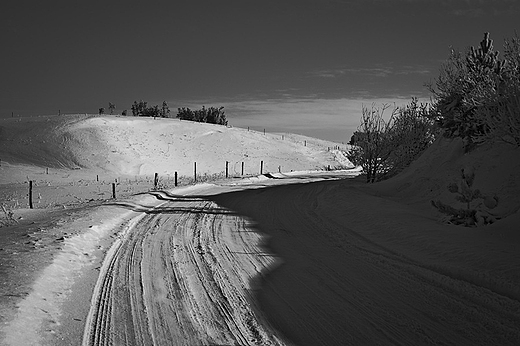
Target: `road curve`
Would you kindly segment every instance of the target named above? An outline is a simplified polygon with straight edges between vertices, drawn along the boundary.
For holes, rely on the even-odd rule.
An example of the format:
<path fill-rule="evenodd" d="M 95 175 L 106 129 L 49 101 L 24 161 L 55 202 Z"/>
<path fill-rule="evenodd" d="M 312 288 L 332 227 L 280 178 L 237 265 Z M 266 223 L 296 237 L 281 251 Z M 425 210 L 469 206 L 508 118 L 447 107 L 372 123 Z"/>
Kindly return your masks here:
<path fill-rule="evenodd" d="M 122 206 L 144 212 L 127 223 L 125 230 L 113 244 L 106 256 L 95 288 L 83 338 L 83 345 L 277 345 L 286 344 L 265 319 L 253 300 L 254 288 L 252 284 L 255 278 L 268 268 L 276 265 L 277 259 L 273 256 L 263 252 L 261 236 L 252 230 L 248 221 L 208 200 L 195 197 L 171 197 L 167 193 L 157 192 L 155 196 L 166 201 L 153 209 L 125 202 Z"/>
<path fill-rule="evenodd" d="M 439 345 L 520 345 L 520 286 L 518 241 L 506 241 L 483 229 L 459 229 L 441 224 L 399 203 L 371 195 L 357 185 L 347 181 L 325 181 L 309 184 L 310 178 L 292 178 L 291 185 L 283 177 L 273 176 L 269 181 L 261 179 L 248 185 L 242 182 L 225 186 L 211 186 L 195 195 L 175 196 L 165 192 L 154 193 L 164 203 L 154 208 L 120 202 L 121 206 L 143 213 L 130 221 L 107 255 L 93 296 L 90 313 L 85 328 L 83 345 L 356 345 L 360 344 Z"/>

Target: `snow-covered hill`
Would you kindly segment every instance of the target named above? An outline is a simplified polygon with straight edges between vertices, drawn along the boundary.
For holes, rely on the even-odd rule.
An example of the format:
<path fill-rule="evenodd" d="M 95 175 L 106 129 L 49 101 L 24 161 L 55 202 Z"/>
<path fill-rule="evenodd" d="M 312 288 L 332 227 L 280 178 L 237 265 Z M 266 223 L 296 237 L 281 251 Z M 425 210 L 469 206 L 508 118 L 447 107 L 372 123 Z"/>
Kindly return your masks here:
<path fill-rule="evenodd" d="M 171 119 L 162 119 L 109 116 L 100 117 L 78 116 L 51 116 L 47 117 L 19 118 L 1 119 L 0 156 L 4 163 L 32 165 L 42 167 L 61 168 L 78 168 L 112 174 L 116 176 L 134 176 L 160 174 L 173 174 L 176 170 L 179 175 L 192 175 L 194 171 L 194 164 L 197 163 L 197 173 L 204 174 L 224 173 L 227 160 L 229 173 L 238 175 L 242 173 L 242 161 L 244 165 L 244 174 L 259 174 L 263 160 L 263 172 L 290 171 L 316 169 L 341 166 L 339 162 L 335 161 L 334 148 L 339 144 L 303 137 L 295 139 L 281 134 L 267 134 L 240 128 Z M 3 172 L 1 181 L 5 181 L 9 172 Z"/>

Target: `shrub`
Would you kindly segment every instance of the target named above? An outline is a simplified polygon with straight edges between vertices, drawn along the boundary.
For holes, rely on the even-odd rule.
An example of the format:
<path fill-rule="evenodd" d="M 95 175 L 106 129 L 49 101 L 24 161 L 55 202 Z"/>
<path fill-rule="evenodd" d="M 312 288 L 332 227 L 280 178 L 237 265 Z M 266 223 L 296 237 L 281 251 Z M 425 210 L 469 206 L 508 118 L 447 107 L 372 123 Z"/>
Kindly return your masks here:
<path fill-rule="evenodd" d="M 390 177 L 398 173 L 408 166 L 426 149 L 431 145 L 437 136 L 439 131 L 434 122 L 430 119 L 432 110 L 431 105 L 424 103 L 419 103 L 417 98 L 412 98 L 412 101 L 407 105 L 396 110 L 392 118 L 393 122 L 388 132 L 388 136 L 387 145 L 389 146 L 390 154 L 387 160 L 387 165 L 390 167 L 385 177 Z"/>
<path fill-rule="evenodd" d="M 389 106 L 385 104 L 380 108 L 376 108 L 374 103 L 370 110 L 366 106 L 362 106 L 362 113 L 361 122 L 357 132 L 357 138 L 351 138 L 356 142 L 352 143 L 353 147 L 347 152 L 347 157 L 355 166 L 361 166 L 366 177 L 366 181 L 371 183 L 376 181 L 387 171 L 386 166 L 386 161 L 391 152 L 388 149 L 388 138 L 387 134 L 391 125 L 391 121 L 386 122 L 383 117 L 384 112 Z"/>
<path fill-rule="evenodd" d="M 353 147 L 347 152 L 347 157 L 354 165 L 361 166 L 368 182 L 374 182 L 388 178 L 396 174 L 406 167 L 422 153 L 427 147 L 433 143 L 438 131 L 431 118 L 431 107 L 427 104 L 419 104 L 417 99 L 413 98 L 407 106 L 394 109 L 388 121 L 384 121 L 383 114 L 389 105 L 384 105 L 379 109 L 374 106 L 370 109 L 363 106 L 361 124 L 352 137 L 350 143 Z"/>

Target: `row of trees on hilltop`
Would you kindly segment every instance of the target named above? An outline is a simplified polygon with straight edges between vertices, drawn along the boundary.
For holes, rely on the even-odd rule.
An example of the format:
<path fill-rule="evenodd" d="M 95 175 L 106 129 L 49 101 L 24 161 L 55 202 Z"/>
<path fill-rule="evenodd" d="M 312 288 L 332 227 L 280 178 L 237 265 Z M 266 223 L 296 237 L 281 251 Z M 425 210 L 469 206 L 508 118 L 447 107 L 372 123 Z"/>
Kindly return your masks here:
<path fill-rule="evenodd" d="M 182 120 L 187 120 L 199 122 L 214 123 L 212 124 L 227 125 L 228 123 L 224 111 L 223 112 L 224 107 L 217 108 L 213 107 L 206 108 L 203 105 L 202 109 L 193 111 L 189 108 L 178 108 L 178 113 L 176 117 Z"/>
<path fill-rule="evenodd" d="M 157 105 L 152 106 L 148 106 L 147 102 L 142 100 L 138 102 L 135 100 L 131 107 L 132 115 L 135 116 L 161 117 L 166 118 L 170 117 L 170 110 L 168 105 L 166 101 L 163 101 L 161 108 Z M 122 114 L 125 115 L 127 114 Z"/>
<path fill-rule="evenodd" d="M 440 74 L 433 83 L 426 84 L 433 95 L 433 102 L 420 105 L 415 97 L 406 107 L 395 108 L 387 121 L 382 115 L 389 106 L 384 104 L 380 109 L 373 105 L 369 108 L 363 105 L 361 123 L 349 142 L 352 146 L 347 155 L 351 162 L 362 167 L 368 182 L 374 182 L 389 178 L 402 170 L 414 160 L 440 135 L 452 138 L 458 137 L 463 140 L 466 151 L 470 151 L 481 143 L 488 141 L 500 141 L 520 147 L 520 40 L 518 36 L 504 42 L 504 59 L 499 59 L 499 52 L 494 50 L 490 34 L 486 32 L 478 48 L 471 47 L 464 53 L 452 50 L 448 59 L 441 67 Z"/>
<path fill-rule="evenodd" d="M 179 108 L 176 117 L 182 120 L 211 123 L 215 124 L 224 125 L 228 124 L 224 110 L 224 107 L 211 107 L 207 108 L 204 106 L 198 110 L 192 110 L 189 108 Z M 146 101 L 140 100 L 142 101 L 134 101 L 131 107 L 132 116 L 139 116 L 158 117 L 169 118 L 173 116 L 166 101 L 163 101 L 161 108 L 157 105 L 151 106 L 150 107 Z M 110 114 L 113 114 L 115 108 L 115 104 L 109 103 Z M 99 108 L 99 114 L 105 114 L 105 108 Z M 123 116 L 127 116 L 127 112 L 125 109 L 122 113 Z"/>

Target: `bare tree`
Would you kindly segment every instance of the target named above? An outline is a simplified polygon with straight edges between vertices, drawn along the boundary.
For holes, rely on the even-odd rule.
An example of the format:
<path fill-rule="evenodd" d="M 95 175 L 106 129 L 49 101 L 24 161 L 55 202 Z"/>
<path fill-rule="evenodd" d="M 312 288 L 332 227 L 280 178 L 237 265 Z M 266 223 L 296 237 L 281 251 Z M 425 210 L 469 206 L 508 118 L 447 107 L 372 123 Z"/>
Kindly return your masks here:
<path fill-rule="evenodd" d="M 395 109 L 389 120 L 385 121 L 383 117 L 384 111 L 389 108 L 389 104 L 385 104 L 380 108 L 375 107 L 374 103 L 370 109 L 363 105 L 361 123 L 357 130 L 363 134 L 348 153 L 348 158 L 353 164 L 361 166 L 367 178 L 367 182 L 375 182 L 388 171 L 386 162 L 392 151 L 389 145 L 388 136 L 389 130 L 392 125 L 392 119 L 395 113 Z"/>

